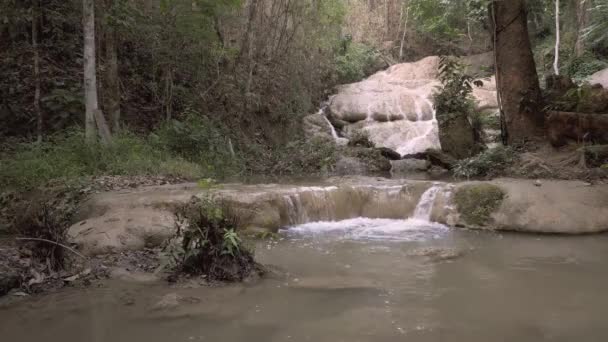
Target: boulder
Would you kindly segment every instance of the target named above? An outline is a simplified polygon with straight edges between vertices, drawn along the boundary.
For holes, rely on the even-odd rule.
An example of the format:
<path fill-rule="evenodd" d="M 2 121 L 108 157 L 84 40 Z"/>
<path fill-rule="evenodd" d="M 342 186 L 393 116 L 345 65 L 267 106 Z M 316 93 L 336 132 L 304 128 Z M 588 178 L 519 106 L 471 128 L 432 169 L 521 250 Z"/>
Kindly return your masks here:
<path fill-rule="evenodd" d="M 362 175 L 369 174 L 369 170 L 368 165 L 359 158 L 355 157 L 344 156 L 340 156 L 337 161 L 335 167 L 335 173 L 339 175 Z"/>
<path fill-rule="evenodd" d="M 431 217 L 433 221 L 456 227 L 519 231 L 537 233 L 584 234 L 608 232 L 608 185 L 602 184 L 590 186 L 584 182 L 543 180 L 538 187 L 533 180 L 500 179 L 487 182 L 462 182 L 457 184 L 360 176 L 331 178 L 321 183 L 307 185 L 269 184 L 246 185 L 240 184 L 224 184 L 213 190 L 204 190 L 193 184 L 146 187 L 129 191 L 94 194 L 80 214 L 82 220 L 69 228 L 68 235 L 83 253 L 91 255 L 160 246 L 165 238 L 173 235 L 173 222 L 167 222 L 152 229 L 146 226 L 139 228 L 130 223 L 139 222 L 144 225 L 143 216 L 153 217 L 165 212 L 172 221 L 171 208 L 188 202 L 194 196 L 214 195 L 233 205 L 238 216 L 238 229 L 255 230 L 263 229 L 276 232 L 277 228 L 312 222 L 343 220 L 361 217 L 395 219 L 411 218 L 423 194 L 433 186 L 441 187 L 433 203 Z M 15 276 L 8 277 L 9 272 L 0 272 L 3 288 L 15 286 Z M 454 197 L 465 188 L 463 201 L 459 205 Z"/>
<path fill-rule="evenodd" d="M 330 99 L 328 110 L 330 119 L 334 125 L 343 129 L 343 133 L 348 137 L 359 132 L 366 134 L 376 147 L 383 147 L 393 150 L 402 156 L 422 152 L 430 148 L 437 149 L 441 148 L 437 123 L 432 102 L 432 94 L 440 83 L 437 79 L 439 62 L 439 57 L 432 56 L 413 63 L 405 63 L 394 65 L 386 70 L 379 72 L 360 82 L 337 87 L 338 93 Z M 487 78 L 482 87 L 475 88 L 472 95 L 477 99 L 478 110 L 495 111 L 498 106 L 496 98 L 496 86 L 493 78 Z"/>
<path fill-rule="evenodd" d="M 470 157 L 476 153 L 479 149 L 477 144 L 475 132 L 467 116 L 465 115 L 441 115 L 439 118 L 439 138 L 442 149 L 445 153 L 457 159 L 464 159 Z"/>
<path fill-rule="evenodd" d="M 398 160 L 391 161 L 391 174 L 396 175 L 408 175 L 406 174 L 425 172 L 429 169 L 431 165 L 429 161 L 421 159 L 404 159 Z"/>
<path fill-rule="evenodd" d="M 308 139 L 320 137 L 330 140 L 334 140 L 333 131 L 334 133 L 333 127 L 328 120 L 323 114 L 318 113 L 303 117 L 303 127 L 305 135 Z"/>
<path fill-rule="evenodd" d="M 399 160 L 401 159 L 401 155 L 398 153 L 388 148 L 382 147 L 381 147 L 377 149 L 381 154 L 383 156 L 387 159 L 392 160 Z"/>
<path fill-rule="evenodd" d="M 440 193 L 434 205 L 432 217 L 437 221 L 451 226 L 492 230 L 517 231 L 531 233 L 570 234 L 579 234 L 598 233 L 608 231 L 608 185 L 588 186 L 582 181 L 559 181 L 545 180 L 538 187 L 533 180 L 498 179 L 491 182 L 468 182 L 457 184 L 453 191 Z M 476 187 L 475 191 L 467 191 L 468 201 L 460 206 L 454 202 L 455 195 L 464 188 Z"/>
<path fill-rule="evenodd" d="M 602 70 L 595 73 L 588 78 L 588 82 L 593 85 L 595 84 L 599 84 L 603 86 L 604 88 L 608 89 L 608 68 Z"/>

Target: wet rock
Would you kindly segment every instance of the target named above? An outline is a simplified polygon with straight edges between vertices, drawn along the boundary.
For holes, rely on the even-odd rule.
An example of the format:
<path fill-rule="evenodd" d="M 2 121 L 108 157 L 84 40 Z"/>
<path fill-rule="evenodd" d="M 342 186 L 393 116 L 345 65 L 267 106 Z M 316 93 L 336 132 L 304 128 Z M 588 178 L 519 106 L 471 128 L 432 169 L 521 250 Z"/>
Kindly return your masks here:
<path fill-rule="evenodd" d="M 158 281 L 159 279 L 158 277 L 151 273 L 132 271 L 130 271 L 124 268 L 114 268 L 110 270 L 110 276 L 111 278 L 127 282 L 140 283 L 148 283 Z"/>
<path fill-rule="evenodd" d="M 414 173 L 426 172 L 431 165 L 427 160 L 417 159 L 404 159 L 400 160 L 391 161 L 392 168 L 391 169 L 391 174 L 396 175 L 404 175 Z"/>
<path fill-rule="evenodd" d="M 416 62 L 396 64 L 384 71 L 379 72 L 360 82 L 338 87 L 338 92 L 331 100 L 328 109 L 330 119 L 336 127 L 341 127 L 347 137 L 361 131 L 366 134 L 376 147 L 388 148 L 402 155 L 418 153 L 430 148 L 439 149 L 440 145 L 437 125 L 432 103 L 432 93 L 439 82 L 437 78 L 439 58 L 432 55 Z M 478 110 L 496 110 L 497 104 L 495 82 L 493 78 L 483 79 L 483 86 L 474 88 L 473 92 Z M 471 61 L 489 61 L 488 54 L 481 56 L 471 57 Z"/>
<path fill-rule="evenodd" d="M 182 297 L 176 293 L 169 293 L 162 297 L 157 303 L 153 305 L 152 310 L 164 310 L 171 309 L 175 308 L 179 306 L 181 301 L 183 301 L 183 297 Z"/>
<path fill-rule="evenodd" d="M 334 140 L 332 133 L 332 127 L 330 123 L 326 117 L 322 114 L 313 114 L 307 116 L 303 118 L 303 127 L 305 135 L 308 139 L 318 138 L 325 139 L 329 142 Z"/>
<path fill-rule="evenodd" d="M 440 150 L 434 149 L 430 149 L 425 152 L 426 156 L 432 165 L 440 166 L 446 169 L 451 170 L 456 163 L 456 159 Z"/>
<path fill-rule="evenodd" d="M 380 150 L 381 155 L 390 160 L 398 160 L 402 159 L 401 155 L 393 150 L 388 148 L 382 147 L 378 148 L 379 152 Z"/>
<path fill-rule="evenodd" d="M 335 167 L 335 172 L 339 175 L 364 175 L 369 173 L 369 170 L 366 164 L 360 159 L 355 157 L 341 156 L 337 161 Z"/>
<path fill-rule="evenodd" d="M 0 269 L 0 296 L 3 296 L 9 293 L 12 289 L 21 287 L 21 277 L 18 273 L 13 270 L 8 269 L 4 270 Z"/>
<path fill-rule="evenodd" d="M 452 248 L 428 247 L 424 247 L 415 250 L 408 254 L 411 256 L 422 257 L 428 257 L 431 261 L 436 262 L 448 261 L 452 260 L 457 259 L 465 255 L 465 252 L 466 251 Z"/>

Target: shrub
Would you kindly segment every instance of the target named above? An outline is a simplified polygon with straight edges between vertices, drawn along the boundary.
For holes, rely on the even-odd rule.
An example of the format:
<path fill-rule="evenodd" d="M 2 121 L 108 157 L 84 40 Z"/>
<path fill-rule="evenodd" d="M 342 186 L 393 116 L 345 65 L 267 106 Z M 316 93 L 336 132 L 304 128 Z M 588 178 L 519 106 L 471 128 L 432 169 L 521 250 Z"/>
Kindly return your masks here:
<path fill-rule="evenodd" d="M 234 151 L 231 147 L 231 143 L 227 136 L 217 124 L 213 124 L 205 117 L 193 112 L 188 114 L 184 121 L 172 120 L 165 123 L 157 130 L 150 135 L 150 140 L 153 146 L 160 150 L 164 150 L 183 159 L 200 165 L 206 169 L 209 173 L 226 172 L 235 169 L 237 162 Z"/>
<path fill-rule="evenodd" d="M 349 146 L 355 147 L 359 147 L 372 148 L 376 146 L 371 141 L 367 132 L 363 131 L 355 131 L 354 133 L 349 136 Z"/>
<path fill-rule="evenodd" d="M 372 71 L 375 60 L 375 53 L 373 49 L 361 44 L 353 43 L 347 45 L 343 54 L 336 56 L 334 64 L 338 79 L 338 83 L 349 83 L 359 81 Z"/>
<path fill-rule="evenodd" d="M 205 197 L 201 199 L 195 199 L 178 209 L 176 213 L 176 222 L 177 232 L 173 244 L 169 244 L 167 250 L 174 262 L 178 272 L 184 272 L 191 275 L 205 275 L 209 280 L 226 281 L 241 281 L 254 272 L 261 272 L 261 267 L 254 261 L 253 254 L 244 244 L 237 232 L 237 219 L 230 211 L 230 207 L 209 197 Z"/>
<path fill-rule="evenodd" d="M 566 71 L 567 75 L 571 77 L 575 82 L 580 82 L 596 72 L 608 67 L 608 63 L 599 59 L 593 54 L 589 52 L 580 57 L 575 57 L 570 60 L 566 66 Z"/>
<path fill-rule="evenodd" d="M 514 152 L 510 147 L 499 146 L 498 147 L 486 150 L 476 156 L 462 160 L 457 161 L 453 169 L 454 175 L 461 178 L 484 177 L 490 177 L 498 175 L 514 162 L 516 157 Z"/>
<path fill-rule="evenodd" d="M 257 145 L 257 149 L 248 153 L 247 161 L 248 169 L 255 174 L 286 175 L 295 175 L 300 174 L 311 175 L 325 173 L 334 165 L 337 158 L 337 150 L 334 142 L 319 138 L 314 138 L 309 140 L 301 139 L 297 139 L 290 142 L 283 146 L 279 146 L 272 149 L 265 149 L 263 146 Z"/>

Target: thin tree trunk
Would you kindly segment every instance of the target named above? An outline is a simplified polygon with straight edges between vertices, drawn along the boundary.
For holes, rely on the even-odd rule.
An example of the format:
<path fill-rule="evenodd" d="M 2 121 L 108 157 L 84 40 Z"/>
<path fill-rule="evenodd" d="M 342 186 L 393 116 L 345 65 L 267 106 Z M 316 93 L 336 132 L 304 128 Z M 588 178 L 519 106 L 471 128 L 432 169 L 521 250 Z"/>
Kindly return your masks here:
<path fill-rule="evenodd" d="M 585 53 L 585 44 L 583 34 L 584 34 L 584 30 L 588 27 L 590 18 L 590 11 L 591 0 L 576 0 L 577 24 L 577 31 L 575 47 L 575 56 L 580 57 Z"/>
<path fill-rule="evenodd" d="M 84 80 L 85 102 L 86 109 L 85 116 L 85 136 L 88 143 L 93 143 L 96 139 L 95 111 L 98 110 L 98 101 L 96 71 L 95 20 L 95 8 L 94 0 L 83 0 L 83 15 L 84 37 Z"/>
<path fill-rule="evenodd" d="M 492 2 L 494 18 L 496 65 L 496 73 L 497 85 L 500 96 L 504 117 L 506 131 L 509 143 L 515 143 L 536 138 L 543 133 L 544 118 L 540 88 L 527 27 L 527 14 L 524 0 L 515 0 L 503 1 L 496 0 Z"/>
<path fill-rule="evenodd" d="M 401 38 L 400 45 L 399 60 L 401 61 L 403 60 L 404 48 L 405 41 L 407 33 L 409 17 L 409 12 L 410 8 L 409 7 L 409 2 L 406 6 L 406 8 L 405 21 L 403 29 L 403 33 Z"/>
<path fill-rule="evenodd" d="M 32 45 L 33 49 L 35 90 L 34 99 L 34 108 L 37 119 L 37 139 L 38 143 L 41 143 L 43 138 L 43 119 L 40 102 L 41 92 L 40 65 L 40 61 L 38 41 L 38 26 L 40 15 L 40 5 L 39 0 L 35 0 L 33 5 L 32 26 Z"/>
<path fill-rule="evenodd" d="M 556 11 L 555 15 L 556 35 L 555 50 L 555 54 L 554 65 L 553 66 L 555 75 L 559 75 L 559 60 L 560 38 L 560 4 L 559 0 L 555 0 L 555 9 Z"/>
<path fill-rule="evenodd" d="M 106 64 L 107 62 L 106 70 L 107 92 L 107 104 L 106 108 L 111 122 L 112 131 L 117 132 L 120 128 L 120 121 L 121 115 L 120 104 L 121 100 L 119 74 L 118 69 L 117 41 L 116 29 L 110 24 L 106 23 L 105 27 L 106 31 L 105 40 Z M 106 0 L 106 9 L 111 12 L 114 0 Z"/>

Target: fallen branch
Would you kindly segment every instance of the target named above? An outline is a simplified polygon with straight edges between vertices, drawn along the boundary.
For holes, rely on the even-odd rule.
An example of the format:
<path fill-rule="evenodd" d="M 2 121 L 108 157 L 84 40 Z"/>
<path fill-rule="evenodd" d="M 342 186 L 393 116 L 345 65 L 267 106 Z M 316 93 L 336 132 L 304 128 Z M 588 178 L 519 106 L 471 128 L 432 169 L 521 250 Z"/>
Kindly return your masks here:
<path fill-rule="evenodd" d="M 88 260 L 88 258 L 82 254 L 78 252 L 72 248 L 60 243 L 53 241 L 45 239 L 37 238 L 16 238 L 16 240 L 21 241 L 33 241 L 44 242 L 56 245 L 62 247 L 80 257 L 86 260 Z"/>

